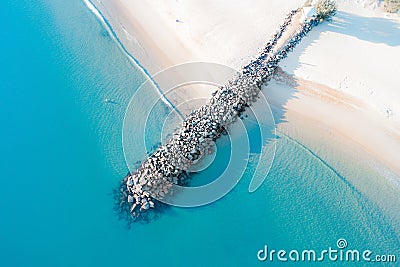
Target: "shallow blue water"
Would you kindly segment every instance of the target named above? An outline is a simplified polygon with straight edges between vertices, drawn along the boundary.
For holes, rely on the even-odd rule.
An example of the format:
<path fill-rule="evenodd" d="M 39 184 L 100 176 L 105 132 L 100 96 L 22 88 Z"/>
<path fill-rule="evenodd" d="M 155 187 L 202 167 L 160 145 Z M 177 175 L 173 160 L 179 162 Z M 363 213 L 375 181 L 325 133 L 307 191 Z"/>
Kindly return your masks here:
<path fill-rule="evenodd" d="M 265 183 L 253 195 L 247 192 L 250 177 L 247 173 L 236 188 L 220 201 L 204 207 L 193 209 L 171 208 L 159 219 L 148 225 L 134 225 L 130 230 L 114 213 L 112 191 L 126 172 L 121 143 L 121 129 L 125 110 L 131 96 L 144 79 L 136 67 L 131 64 L 93 14 L 79 0 L 63 1 L 59 0 L 15 1 L 5 0 L 0 3 L 0 21 L 2 25 L 0 91 L 0 197 L 0 266 L 136 266 L 140 263 L 147 266 L 228 266 L 264 265 L 257 261 L 256 252 L 266 244 L 277 249 L 323 249 L 335 245 L 337 239 L 344 236 L 352 248 L 375 250 L 380 253 L 400 253 L 399 232 L 381 209 L 355 188 L 344 177 L 340 177 L 306 149 L 281 135 L 274 165 Z M 104 103 L 105 98 L 113 99 L 117 104 Z"/>

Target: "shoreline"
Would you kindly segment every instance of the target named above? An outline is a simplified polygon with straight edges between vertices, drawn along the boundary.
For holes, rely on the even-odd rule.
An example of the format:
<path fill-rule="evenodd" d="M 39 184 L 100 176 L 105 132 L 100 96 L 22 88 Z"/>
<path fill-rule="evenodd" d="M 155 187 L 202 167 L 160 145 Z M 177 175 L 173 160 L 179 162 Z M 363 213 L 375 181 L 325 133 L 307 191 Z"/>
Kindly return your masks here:
<path fill-rule="evenodd" d="M 294 96 L 285 105 L 285 110 L 283 121 L 277 125 L 278 132 L 288 136 L 305 148 L 319 160 L 320 160 L 345 182 L 379 206 L 391 219 L 396 228 L 400 230 L 400 216 L 393 208 L 400 205 L 400 200 L 398 196 L 400 192 L 400 169 L 397 163 L 400 159 L 396 152 L 400 148 L 399 135 L 394 136 L 393 132 L 389 132 L 370 110 L 364 110 L 354 102 L 350 104 L 337 102 L 344 100 L 336 95 L 336 90 L 330 89 L 326 93 L 337 100 L 328 99 L 325 95 L 318 95 L 307 92 L 308 88 L 302 84 L 292 87 L 281 81 L 274 80 L 269 86 L 270 91 L 264 91 L 273 109 L 285 99 L 280 95 L 289 92 Z M 364 133 L 361 139 L 359 133 L 348 132 L 355 128 L 359 128 L 360 124 Z M 348 115 L 342 121 L 338 118 L 343 114 Z M 379 142 L 379 138 L 385 138 L 384 142 Z M 313 109 L 306 108 L 312 104 Z M 380 135 L 376 140 L 378 131 Z M 380 124 L 383 128 L 377 128 Z M 376 118 L 371 119 L 371 115 Z M 393 154 L 386 153 L 388 151 Z"/>
<path fill-rule="evenodd" d="M 216 194 L 205 195 L 216 184 L 211 183 L 201 187 L 187 187 L 183 190 L 182 185 L 186 184 L 191 167 L 213 151 L 214 142 L 222 136 L 224 132 L 234 129 L 233 125 L 258 98 L 263 85 L 270 81 L 277 69 L 278 65 L 305 37 L 315 27 L 321 22 L 319 17 L 312 17 L 300 25 L 292 39 L 285 41 L 282 47 L 276 46 L 282 36 L 292 25 L 293 20 L 302 10 L 296 9 L 287 14 L 276 32 L 262 49 L 255 59 L 243 67 L 241 72 L 225 82 L 223 86 L 213 93 L 209 103 L 194 110 L 186 117 L 181 126 L 167 142 L 158 147 L 156 151 L 147 157 L 136 170 L 124 178 L 120 188 L 120 213 L 132 218 L 133 221 L 140 220 L 144 211 L 158 208 L 158 201 L 180 207 L 193 207 L 202 206 L 221 198 L 237 184 L 238 180 L 230 178 L 230 182 L 218 185 L 220 180 L 216 181 L 218 189 Z M 236 156 L 231 157 L 230 165 L 235 167 L 248 165 L 242 156 L 236 157 L 240 150 L 250 156 L 243 148 L 247 145 L 241 142 L 242 138 L 232 138 L 240 143 L 231 146 L 231 153 Z M 237 132 L 233 130 L 229 136 L 234 137 Z M 200 198 L 193 198 L 194 194 L 199 194 Z"/>
<path fill-rule="evenodd" d="M 336 90 L 329 87 L 288 74 L 281 71 L 275 77 L 274 81 L 281 90 L 291 90 L 292 98 L 285 102 L 285 107 L 286 111 L 284 115 L 286 121 L 277 126 L 293 123 L 299 125 L 304 118 L 312 121 L 331 136 L 344 140 L 349 141 L 356 147 L 362 149 L 372 157 L 378 160 L 380 164 L 389 169 L 398 176 L 397 184 L 400 189 L 400 166 L 396 163 L 400 162 L 400 157 L 397 152 L 400 150 L 400 128 L 395 121 L 382 121 L 379 117 L 366 103 L 347 94 Z M 267 91 L 268 99 L 273 102 L 281 102 L 286 101 L 275 92 Z M 313 106 L 312 110 L 306 106 Z M 298 117 L 292 120 L 291 117 Z M 318 135 L 314 139 L 318 140 Z"/>
<path fill-rule="evenodd" d="M 95 4 L 90 0 L 82 0 L 87 7 L 100 21 L 107 30 L 107 31 L 123 52 L 127 57 L 132 64 L 139 69 L 146 78 L 150 81 L 152 85 L 158 92 L 163 102 L 173 110 L 177 112 L 179 116 L 183 118 L 182 114 L 175 106 L 165 95 L 156 81 L 154 81 L 152 77 L 148 72 L 145 67 L 141 65 L 139 61 L 127 50 L 123 42 L 119 38 L 117 34 L 112 27 L 112 26 L 105 16 L 103 15 L 101 10 L 97 8 Z"/>
<path fill-rule="evenodd" d="M 97 9 L 101 11 L 108 20 L 113 29 L 125 46 L 146 69 L 152 75 L 167 68 L 189 62 L 210 62 L 225 65 L 236 70 L 249 63 L 275 32 L 276 28 L 281 24 L 282 20 L 290 11 L 302 6 L 303 0 L 293 0 L 283 6 L 278 0 L 273 3 L 274 10 L 270 9 L 270 4 L 260 0 L 255 1 L 260 7 L 237 3 L 226 4 L 221 2 L 194 1 L 190 3 L 180 3 L 173 1 L 150 1 L 96 0 L 91 0 Z M 243 6 L 252 9 L 248 11 L 255 14 L 263 25 L 261 29 L 247 31 L 248 15 L 241 13 L 236 9 Z M 203 15 L 209 12 L 216 13 L 227 21 L 204 19 Z M 260 17 L 258 13 L 260 8 L 264 8 L 265 16 Z M 237 34 L 238 29 L 242 34 L 246 30 L 244 38 Z M 238 50 L 240 56 L 234 57 L 235 52 L 230 50 Z M 248 36 L 249 42 L 243 42 Z M 221 12 L 223 8 L 227 12 Z M 231 10 L 232 15 L 228 14 Z M 187 18 L 183 19 L 186 14 Z"/>
<path fill-rule="evenodd" d="M 147 48 L 143 41 L 141 42 L 137 41 L 137 45 L 136 49 L 132 49 L 132 53 L 136 55 L 137 54 L 144 66 L 148 69 L 150 73 L 155 73 L 160 69 L 168 66 L 173 65 L 174 60 L 177 61 L 181 60 L 180 56 L 176 59 L 170 61 L 169 62 L 160 50 L 158 54 L 149 55 L 140 50 L 148 49 L 149 52 L 156 50 L 158 50 L 154 47 Z M 391 160 L 388 161 L 388 159 L 381 156 L 382 152 L 388 152 L 375 148 L 369 147 L 365 140 L 366 140 L 362 133 L 358 132 L 356 135 L 352 132 L 348 132 L 347 136 L 342 136 L 343 140 L 348 140 L 349 139 L 353 141 L 354 145 L 362 147 L 367 151 L 368 151 L 377 159 L 379 163 L 395 172 L 398 177 L 398 180 L 400 180 L 400 170 L 394 165 L 393 160 L 396 162 L 397 158 L 395 157 Z M 111 18 L 111 25 L 118 27 L 118 23 L 120 23 L 119 27 L 121 27 L 119 31 L 119 32 L 123 31 L 121 29 L 131 32 L 132 31 L 128 26 L 123 24 L 123 21 L 130 16 L 122 13 L 117 16 L 118 12 L 118 9 L 121 9 L 121 3 L 116 3 L 114 5 L 108 1 L 103 1 L 100 10 L 108 8 L 107 14 L 114 14 L 115 18 Z M 308 105 L 307 107 L 307 102 L 303 103 L 300 101 L 304 101 L 304 97 L 300 97 L 296 105 L 296 101 L 291 103 L 288 109 L 289 113 L 292 111 L 293 106 L 300 105 L 304 105 L 309 112 L 313 111 Z M 350 106 L 356 103 L 360 103 L 361 100 L 347 94 L 347 99 L 346 100 Z M 332 122 L 332 118 L 328 119 L 321 116 L 317 121 L 317 123 L 321 123 L 326 125 Z M 309 100 L 319 98 L 318 93 L 313 95 L 312 96 L 312 92 L 307 92 Z M 146 39 L 151 39 L 151 36 L 142 36 L 137 32 L 135 33 L 139 35 L 134 37 L 142 40 Z M 399 132 L 395 132 L 391 137 L 394 140 L 399 140 L 400 138 Z M 385 143 L 387 143 L 387 140 L 378 140 L 379 144 L 385 146 Z M 382 125 L 381 126 L 378 122 L 377 127 L 371 127 L 378 132 Z M 365 108 L 370 110 L 372 114 L 374 114 L 372 109 L 366 104 Z M 192 58 L 196 58 L 197 56 L 195 51 L 191 57 Z M 399 127 L 392 120 L 391 124 Z M 176 34 L 172 34 L 173 38 L 177 38 Z M 270 36 L 262 36 L 265 40 Z M 127 39 L 126 38 L 127 35 L 125 31 L 125 36 L 121 38 Z M 115 30 L 116 34 L 118 34 L 118 30 Z M 297 94 L 304 94 L 304 92 L 301 92 Z M 131 17 L 136 14 L 130 14 Z M 301 118 L 297 118 L 296 120 L 301 120 Z M 387 127 L 384 122 L 383 126 Z M 359 140 L 363 140 L 361 144 Z M 130 33 L 131 37 L 134 34 Z M 347 109 L 342 109 L 343 112 Z M 317 107 L 324 109 L 324 107 Z M 269 100 L 274 101 L 272 98 Z M 395 151 L 394 149 L 389 151 Z M 271 26 L 274 28 L 275 25 Z M 393 162 L 391 163 L 388 164 L 388 162 Z M 108 6 L 103 6 L 106 4 Z M 274 24 L 275 22 L 270 23 Z M 338 90 L 332 89 L 336 91 Z M 346 112 L 343 113 L 346 114 Z"/>

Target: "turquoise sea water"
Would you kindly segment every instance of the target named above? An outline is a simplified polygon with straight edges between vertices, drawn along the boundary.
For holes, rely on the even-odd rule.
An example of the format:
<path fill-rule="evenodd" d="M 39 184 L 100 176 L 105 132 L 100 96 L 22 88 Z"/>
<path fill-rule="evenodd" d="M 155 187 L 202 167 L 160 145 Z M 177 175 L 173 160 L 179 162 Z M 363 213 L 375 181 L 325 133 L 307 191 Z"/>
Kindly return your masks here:
<path fill-rule="evenodd" d="M 349 180 L 332 170 L 308 150 L 284 136 L 280 139 L 274 164 L 267 180 L 258 191 L 250 195 L 247 190 L 250 178 L 248 172 L 236 188 L 220 201 L 204 207 L 193 209 L 171 208 L 159 219 L 149 224 L 138 224 L 129 229 L 114 213 L 112 191 L 127 171 L 121 146 L 121 132 L 124 113 L 131 96 L 145 78 L 137 68 L 131 64 L 93 14 L 79 0 L 63 1 L 59 0 L 15 1 L 6 0 L 0 2 L 0 18 L 2 33 L 0 61 L 0 197 L 0 266 L 139 266 L 231 266 L 274 265 L 278 262 L 258 263 L 256 254 L 265 244 L 276 249 L 323 249 L 336 246 L 336 239 L 345 238 L 351 248 L 369 249 L 381 254 L 388 253 L 400 255 L 400 235 L 398 225 L 367 195 L 362 194 Z M 104 103 L 105 98 L 113 99 L 117 104 Z M 391 212 L 398 213 L 400 207 L 394 206 Z"/>

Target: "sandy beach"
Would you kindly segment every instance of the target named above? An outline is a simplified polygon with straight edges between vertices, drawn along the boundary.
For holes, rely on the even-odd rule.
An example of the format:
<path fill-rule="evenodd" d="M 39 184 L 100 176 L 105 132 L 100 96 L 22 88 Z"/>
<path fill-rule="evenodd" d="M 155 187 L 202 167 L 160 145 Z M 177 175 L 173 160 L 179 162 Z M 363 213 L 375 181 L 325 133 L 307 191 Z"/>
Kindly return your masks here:
<path fill-rule="evenodd" d="M 374 1 L 339 1 L 338 12 L 332 22 L 325 22 L 314 30 L 299 47 L 284 60 L 278 82 L 272 82 L 265 90 L 269 101 L 278 105 L 282 113 L 278 128 L 313 148 L 312 142 L 308 142 L 300 125 L 309 123 L 318 128 L 321 135 L 340 137 L 360 149 L 397 174 L 396 179 L 400 182 L 400 155 L 396 152 L 400 150 L 400 94 L 396 72 L 400 67 L 400 43 L 397 37 L 400 33 L 400 21 L 398 15 L 389 15 L 380 10 Z M 102 0 L 93 3 L 102 11 L 125 46 L 150 74 L 154 74 L 166 68 L 179 64 L 195 61 L 214 62 L 238 69 L 250 60 L 272 35 L 287 13 L 291 10 L 302 6 L 303 1 L 285 1 L 285 3 L 276 0 L 226 3 L 221 1 L 150 1 Z M 186 98 L 202 98 L 204 102 L 211 90 L 190 90 L 171 97 L 171 101 L 179 102 Z M 318 135 L 313 137 L 314 144 L 325 139 Z"/>
<path fill-rule="evenodd" d="M 398 15 L 385 14 L 375 3 L 390 0 L 340 0 L 339 9 L 332 21 L 321 22 L 318 16 L 301 23 L 303 0 L 67 0 L 13 1 L 2 1 L 1 17 L 4 40 L 1 44 L 0 153 L 1 186 L 0 266 L 54 267 L 165 266 L 179 267 L 230 266 L 349 265 L 397 266 L 400 258 L 400 91 L 398 86 L 400 63 L 400 25 Z"/>

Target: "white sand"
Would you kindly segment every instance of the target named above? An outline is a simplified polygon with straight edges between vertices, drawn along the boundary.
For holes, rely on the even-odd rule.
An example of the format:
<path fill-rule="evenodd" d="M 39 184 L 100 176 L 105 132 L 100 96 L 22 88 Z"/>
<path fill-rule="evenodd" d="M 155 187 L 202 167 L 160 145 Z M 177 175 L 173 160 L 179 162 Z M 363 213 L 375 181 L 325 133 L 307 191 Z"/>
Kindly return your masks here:
<path fill-rule="evenodd" d="M 358 4 L 353 1 L 339 1 L 339 12 L 334 18 L 332 23 L 328 23 L 318 26 L 309 36 L 282 64 L 285 70 L 304 79 L 314 81 L 349 94 L 365 102 L 382 115 L 382 119 L 394 120 L 400 123 L 400 81 L 399 77 L 400 63 L 400 20 L 398 16 L 390 16 L 376 9 L 372 9 L 367 5 L 364 9 L 362 1 Z"/>
<path fill-rule="evenodd" d="M 125 31 L 129 32 L 131 41 L 123 40 L 125 44 L 133 50 L 136 58 L 152 73 L 168 67 L 186 62 L 199 61 L 217 62 L 238 69 L 251 59 L 275 31 L 285 16 L 290 10 L 295 9 L 302 5 L 303 0 L 281 1 L 277 0 L 229 1 L 197 0 L 182 1 L 166 0 L 133 1 L 128 0 L 101 0 L 100 10 L 106 10 L 112 19 L 112 24 L 121 37 L 127 37 Z M 121 30 L 121 23 L 126 31 Z M 142 48 L 138 48 L 138 43 Z"/>
<path fill-rule="evenodd" d="M 285 72 L 283 79 L 279 74 L 276 80 L 284 82 L 274 82 L 269 85 L 270 90 L 265 89 L 266 95 L 272 105 L 281 106 L 285 109 L 283 116 L 284 121 L 278 125 L 278 129 L 282 129 L 287 133 L 302 139 L 302 143 L 310 148 L 316 145 L 314 141 L 318 139 L 318 135 L 328 136 L 346 139 L 359 148 L 362 148 L 363 153 L 367 153 L 397 173 L 400 173 L 400 152 L 400 138 L 398 131 L 397 124 L 391 121 L 383 120 L 380 114 L 372 110 L 369 105 L 346 94 L 324 85 L 302 79 L 298 77 L 287 77 Z M 313 130 L 308 129 L 310 124 L 314 124 Z M 360 155 L 354 154 L 353 157 L 360 157 Z M 318 134 L 312 134 L 312 131 L 318 132 Z M 293 131 L 294 127 L 298 130 Z M 311 139 L 309 135 L 313 135 Z"/>
<path fill-rule="evenodd" d="M 329 134 L 346 138 L 385 165 L 400 174 L 400 91 L 398 70 L 400 69 L 400 19 L 395 15 L 390 17 L 377 8 L 374 0 L 367 1 L 339 1 L 339 11 L 332 23 L 325 23 L 315 28 L 286 60 L 281 63 L 284 70 L 300 82 L 295 95 L 288 95 L 287 91 L 270 94 L 269 101 L 282 103 L 285 109 L 282 115 L 286 121 L 286 129 L 291 129 L 290 124 L 299 126 L 299 120 L 306 119 L 322 129 L 329 129 Z M 302 5 L 303 1 L 258 0 L 242 1 L 190 0 L 186 1 L 158 0 L 138 1 L 122 0 L 93 0 L 107 17 L 126 47 L 151 74 L 175 65 L 193 61 L 207 61 L 219 63 L 237 69 L 251 59 L 275 31 L 289 11 Z M 180 98 L 207 97 L 208 91 L 194 95 L 193 90 Z"/>

